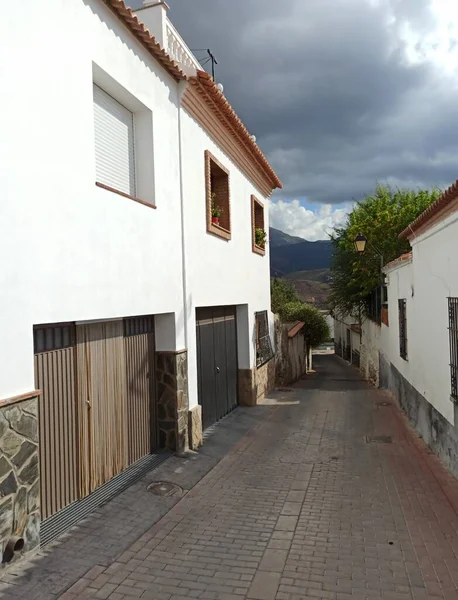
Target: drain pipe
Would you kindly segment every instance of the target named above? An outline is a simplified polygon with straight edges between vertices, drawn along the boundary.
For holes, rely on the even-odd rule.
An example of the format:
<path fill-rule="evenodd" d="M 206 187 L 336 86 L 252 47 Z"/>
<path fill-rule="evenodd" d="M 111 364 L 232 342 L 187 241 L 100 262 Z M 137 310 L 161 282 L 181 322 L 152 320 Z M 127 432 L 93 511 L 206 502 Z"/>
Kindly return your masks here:
<path fill-rule="evenodd" d="M 13 536 L 8 541 L 5 550 L 3 553 L 2 563 L 7 563 L 11 562 L 16 552 L 20 552 L 23 550 L 25 543 L 23 537 Z"/>

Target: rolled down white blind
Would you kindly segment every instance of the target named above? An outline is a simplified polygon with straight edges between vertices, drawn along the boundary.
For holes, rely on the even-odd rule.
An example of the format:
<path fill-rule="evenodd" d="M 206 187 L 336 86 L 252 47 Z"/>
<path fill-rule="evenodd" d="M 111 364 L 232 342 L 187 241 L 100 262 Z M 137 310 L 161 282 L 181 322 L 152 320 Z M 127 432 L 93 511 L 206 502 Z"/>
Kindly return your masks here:
<path fill-rule="evenodd" d="M 131 195 L 136 196 L 135 181 L 134 136 L 133 115 L 130 111 L 101 89 L 93 84 L 94 106 L 95 146 L 96 170 L 97 181 L 118 190 Z"/>

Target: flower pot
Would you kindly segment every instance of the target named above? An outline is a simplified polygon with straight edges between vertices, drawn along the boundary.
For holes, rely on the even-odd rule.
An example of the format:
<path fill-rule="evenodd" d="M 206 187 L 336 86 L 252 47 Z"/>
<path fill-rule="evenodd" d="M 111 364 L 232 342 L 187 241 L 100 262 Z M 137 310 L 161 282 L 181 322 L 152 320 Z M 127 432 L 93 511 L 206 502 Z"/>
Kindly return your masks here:
<path fill-rule="evenodd" d="M 213 216 L 212 219 L 212 223 L 218 225 L 219 225 L 219 217 Z"/>

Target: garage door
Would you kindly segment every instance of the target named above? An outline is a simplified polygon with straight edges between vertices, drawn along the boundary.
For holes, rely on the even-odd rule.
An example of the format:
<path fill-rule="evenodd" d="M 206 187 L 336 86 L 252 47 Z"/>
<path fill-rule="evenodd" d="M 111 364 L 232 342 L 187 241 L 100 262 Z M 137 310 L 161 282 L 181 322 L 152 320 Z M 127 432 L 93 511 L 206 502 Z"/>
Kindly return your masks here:
<path fill-rule="evenodd" d="M 154 317 L 144 316 L 109 322 L 103 322 L 80 325 L 68 324 L 39 326 L 35 328 L 35 366 L 37 387 L 43 391 L 39 405 L 41 493 L 41 511 L 43 521 L 86 496 L 156 449 L 156 419 L 154 407 Z"/>
<path fill-rule="evenodd" d="M 202 413 L 203 429 L 207 428 L 225 416 L 237 406 L 237 344 L 235 307 L 215 307 L 201 308 L 196 310 L 197 326 L 198 382 L 199 403 L 202 407 Z"/>

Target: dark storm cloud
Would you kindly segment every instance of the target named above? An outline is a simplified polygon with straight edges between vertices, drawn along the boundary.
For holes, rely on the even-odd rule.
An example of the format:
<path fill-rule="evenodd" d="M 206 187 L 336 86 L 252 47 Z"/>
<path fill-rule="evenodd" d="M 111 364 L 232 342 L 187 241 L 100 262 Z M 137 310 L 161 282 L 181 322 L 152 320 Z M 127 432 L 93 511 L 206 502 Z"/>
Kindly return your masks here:
<path fill-rule="evenodd" d="M 306 197 L 311 201 L 337 203 L 349 201 L 370 191 L 377 181 L 388 181 L 395 185 L 447 185 L 458 177 L 458 144 L 453 124 L 458 122 L 458 92 L 431 64 L 409 65 L 399 33 L 399 26 L 406 21 L 419 33 L 425 36 L 434 24 L 429 8 L 429 0 L 373 0 L 290 0 L 286 3 L 275 0 L 169 0 L 170 8 L 169 16 L 192 49 L 210 47 L 218 59 L 217 80 L 223 83 L 226 95 L 271 161 L 284 183 L 283 198 Z M 196 52 L 199 57 L 206 53 Z"/>

